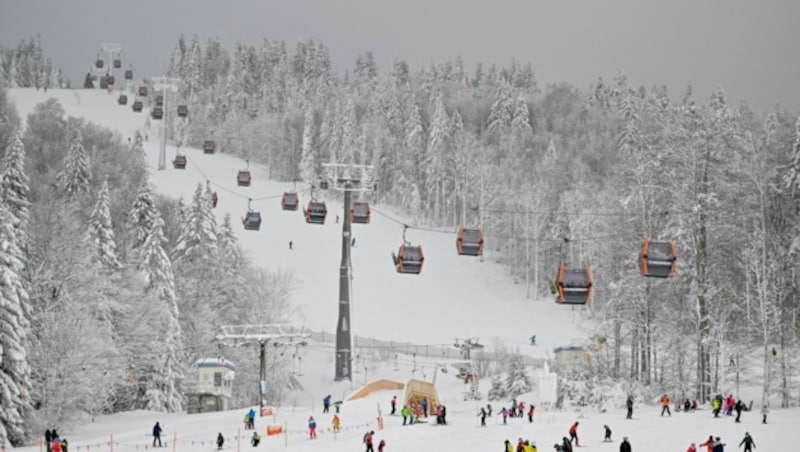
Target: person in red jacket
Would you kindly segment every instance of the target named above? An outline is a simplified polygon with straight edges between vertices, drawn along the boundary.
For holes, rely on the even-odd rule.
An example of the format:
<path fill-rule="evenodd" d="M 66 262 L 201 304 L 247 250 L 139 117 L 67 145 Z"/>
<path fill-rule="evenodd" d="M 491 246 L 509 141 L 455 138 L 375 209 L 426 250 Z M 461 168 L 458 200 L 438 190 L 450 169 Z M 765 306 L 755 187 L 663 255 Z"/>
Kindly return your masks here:
<path fill-rule="evenodd" d="M 384 439 L 381 439 L 378 446 L 378 452 L 384 452 L 384 449 L 386 445 L 386 443 Z"/>
<path fill-rule="evenodd" d="M 364 442 L 366 445 L 366 451 L 364 452 L 374 452 L 373 443 L 374 431 L 369 431 L 364 437 Z"/>
<path fill-rule="evenodd" d="M 569 430 L 570 440 L 570 444 L 574 439 L 575 446 L 576 446 L 580 447 L 577 432 L 577 430 L 579 423 L 577 420 L 570 428 Z"/>
<path fill-rule="evenodd" d="M 707 452 L 713 452 L 714 446 L 715 446 L 715 442 L 713 436 L 714 435 L 710 435 L 707 441 L 698 445 L 701 447 L 707 447 Z"/>
<path fill-rule="evenodd" d="M 695 444 L 696 443 L 691 443 L 689 447 L 688 447 L 686 452 L 697 452 L 697 450 Z"/>

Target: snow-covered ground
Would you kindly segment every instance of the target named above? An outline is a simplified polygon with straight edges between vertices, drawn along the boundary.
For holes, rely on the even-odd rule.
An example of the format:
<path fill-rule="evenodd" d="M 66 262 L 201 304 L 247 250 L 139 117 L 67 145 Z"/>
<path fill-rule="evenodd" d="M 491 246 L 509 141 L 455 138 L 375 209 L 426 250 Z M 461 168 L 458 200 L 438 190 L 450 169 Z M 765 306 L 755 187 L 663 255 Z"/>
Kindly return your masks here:
<path fill-rule="evenodd" d="M 702 442 L 710 435 L 720 436 L 732 451 L 747 430 L 752 434 L 760 451 L 791 450 L 800 442 L 800 430 L 791 429 L 800 422 L 800 410 L 772 410 L 769 425 L 762 425 L 758 413 L 745 413 L 743 424 L 735 424 L 732 418 L 713 419 L 707 410 L 694 413 L 675 413 L 670 417 L 659 418 L 660 407 L 638 407 L 634 420 L 626 421 L 622 410 L 612 409 L 607 413 L 548 412 L 540 405 L 533 425 L 516 418 L 504 426 L 494 417 L 485 428 L 478 427 L 478 402 L 463 402 L 464 386 L 450 374 L 439 373 L 436 359 L 421 359 L 415 363 L 405 356 L 396 363 L 373 359 L 372 368 L 354 375 L 353 385 L 330 385 L 333 370 L 332 353 L 322 344 L 312 344 L 303 365 L 307 395 L 292 401 L 292 407 L 276 407 L 276 418 L 257 419 L 257 429 L 263 433 L 268 423 L 286 424 L 289 435 L 266 438 L 259 448 L 277 448 L 288 444 L 288 450 L 352 451 L 362 447 L 361 436 L 369 427 L 388 442 L 387 452 L 432 448 L 443 451 L 501 450 L 504 439 L 526 438 L 535 441 L 541 450 L 552 449 L 575 420 L 580 420 L 579 434 L 587 451 L 614 449 L 623 435 L 629 437 L 635 451 L 683 451 L 692 442 Z M 525 300 L 522 286 L 514 286 L 501 267 L 490 261 L 456 256 L 453 234 L 409 229 L 406 239 L 425 248 L 426 262 L 421 276 L 396 274 L 389 256 L 402 242 L 402 226 L 390 218 L 412 223 L 384 206 L 375 206 L 370 225 L 354 225 L 352 322 L 355 334 L 379 339 L 449 347 L 455 338 L 476 337 L 489 346 L 496 340 L 527 354 L 544 358 L 554 347 L 579 342 L 586 334 L 580 323 L 579 309 L 555 305 L 549 297 L 537 300 Z M 337 318 L 341 225 L 334 223 L 335 214 L 342 215 L 342 204 L 329 201 L 328 221 L 322 226 L 305 224 L 301 213 L 280 211 L 280 194 L 293 185 L 267 180 L 265 168 L 253 167 L 253 187 L 236 187 L 235 175 L 245 162 L 227 154 L 206 155 L 196 149 L 186 150 L 190 161 L 186 170 L 156 170 L 158 153 L 157 134 L 154 128 L 145 144 L 152 172 L 152 182 L 160 193 L 189 199 L 198 183 L 216 183 L 220 200 L 216 212 L 220 220 L 226 212 L 239 219 L 247 209 L 247 198 L 269 198 L 252 203 L 265 218 L 260 232 L 237 230 L 241 243 L 254 263 L 266 269 L 291 273 L 296 281 L 292 299 L 304 318 L 297 320 L 312 330 L 334 332 Z M 228 438 L 225 449 L 239 448 L 235 440 L 245 409 L 231 412 L 196 415 L 167 415 L 140 411 L 101 417 L 66 434 L 74 450 L 107 450 L 113 434 L 113 451 L 147 449 L 150 431 L 156 419 L 164 425 L 168 446 L 177 451 L 210 449 L 218 431 Z M 398 417 L 387 418 L 385 430 L 379 431 L 375 422 L 379 403 L 385 414 L 392 392 L 385 391 L 361 400 L 344 403 L 342 415 L 343 431 L 339 436 L 328 432 L 330 417 L 321 413 L 320 401 L 327 385 L 336 399 L 366 381 L 385 376 L 402 381 L 414 376 L 430 379 L 435 371 L 441 397 L 448 407 L 449 427 L 436 427 L 429 424 L 401 427 Z M 126 138 L 143 129 L 148 110 L 138 114 L 116 104 L 116 96 L 101 91 L 10 89 L 10 94 L 23 118 L 48 97 L 58 98 L 68 115 L 81 117 L 113 129 Z M 305 423 L 311 413 L 317 417 L 322 433 L 314 441 L 306 440 Z M 601 443 L 604 423 L 614 430 L 615 445 Z M 526 339 L 536 333 L 539 345 L 531 348 Z M 168 146 L 168 162 L 175 155 L 175 147 Z M 308 193 L 301 194 L 302 204 L 308 202 Z M 240 447 L 250 447 L 245 437 Z"/>

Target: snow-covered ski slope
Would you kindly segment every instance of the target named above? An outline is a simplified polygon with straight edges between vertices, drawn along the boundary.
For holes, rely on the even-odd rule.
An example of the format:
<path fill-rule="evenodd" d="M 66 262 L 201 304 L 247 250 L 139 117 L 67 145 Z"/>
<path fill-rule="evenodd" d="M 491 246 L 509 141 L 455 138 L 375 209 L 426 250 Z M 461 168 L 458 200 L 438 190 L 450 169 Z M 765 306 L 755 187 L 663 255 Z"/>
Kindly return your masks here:
<path fill-rule="evenodd" d="M 353 271 L 351 316 L 354 333 L 361 336 L 423 344 L 453 344 L 454 338 L 477 337 L 488 346 L 497 338 L 506 344 L 541 357 L 557 346 L 571 344 L 584 335 L 579 324 L 579 308 L 558 306 L 549 297 L 538 300 L 525 299 L 523 285 L 514 285 L 501 266 L 484 259 L 457 256 L 454 234 L 409 229 L 405 237 L 414 244 L 422 244 L 425 254 L 425 263 L 421 275 L 402 275 L 395 271 L 390 257 L 402 242 L 402 226 L 375 211 L 410 224 L 411 220 L 383 205 L 375 206 L 369 225 L 352 225 L 356 243 L 352 251 Z M 301 212 L 281 211 L 280 195 L 294 184 L 268 181 L 265 167 L 252 166 L 253 182 L 251 187 L 236 187 L 236 172 L 246 166 L 245 161 L 223 152 L 208 156 L 198 149 L 183 149 L 189 160 L 186 170 L 173 169 L 171 163 L 176 151 L 174 146 L 167 146 L 167 170 L 157 171 L 159 121 L 152 121 L 151 131 L 143 129 L 150 110 L 134 114 L 129 106 L 117 105 L 117 95 L 98 90 L 51 90 L 46 93 L 32 89 L 12 89 L 10 93 L 22 118 L 26 117 L 35 105 L 51 97 L 58 99 L 68 115 L 84 118 L 118 132 L 125 140 L 139 130 L 150 137 L 145 144 L 151 170 L 151 180 L 158 192 L 190 201 L 197 184 L 209 180 L 218 185 L 219 204 L 215 211 L 220 222 L 226 212 L 233 217 L 240 242 L 254 263 L 264 269 L 291 273 L 295 280 L 292 302 L 304 317 L 298 321 L 317 331 L 335 331 L 338 312 L 338 293 L 342 225 L 335 222 L 336 215 L 343 216 L 342 203 L 328 201 L 328 218 L 324 225 L 307 225 Z M 239 220 L 247 210 L 247 198 L 265 198 L 271 198 L 253 202 L 252 207 L 261 211 L 263 219 L 260 231 L 244 231 Z M 536 334 L 539 345 L 531 348 L 527 341 L 531 334 Z M 300 194 L 302 206 L 309 201 L 309 193 Z M 289 250 L 289 241 L 293 242 L 293 250 Z"/>
<path fill-rule="evenodd" d="M 708 410 L 660 417 L 660 407 L 637 404 L 634 420 L 625 420 L 622 408 L 611 408 L 608 413 L 549 412 L 539 403 L 533 425 L 525 419 L 511 419 L 505 427 L 497 416 L 488 419 L 485 429 L 478 426 L 478 402 L 463 402 L 461 392 L 466 388 L 450 374 L 438 374 L 437 387 L 448 408 L 448 427 L 437 427 L 427 423 L 404 428 L 399 417 L 387 417 L 383 431 L 375 424 L 378 403 L 386 415 L 392 391 L 382 391 L 359 401 L 347 402 L 342 407 L 342 433 L 334 436 L 330 431 L 330 415 L 321 414 L 320 398 L 329 391 L 336 399 L 349 392 L 347 386 L 330 384 L 333 364 L 328 346 L 314 345 L 306 356 L 302 380 L 307 391 L 287 407 L 276 407 L 276 418 L 256 418 L 256 429 L 265 437 L 257 450 L 249 446 L 250 432 L 241 431 L 241 421 L 246 409 L 198 415 L 152 413 L 139 411 L 99 417 L 65 433 L 73 451 L 141 452 L 149 448 L 151 427 L 157 419 L 164 425 L 165 446 L 176 452 L 214 451 L 213 441 L 219 431 L 227 438 L 224 451 L 266 450 L 350 452 L 364 448 L 360 437 L 370 428 L 387 441 L 386 452 L 399 452 L 432 449 L 441 452 L 500 451 L 506 438 L 515 443 L 521 437 L 535 441 L 540 451 L 552 451 L 574 421 L 580 421 L 581 451 L 617 451 L 622 436 L 628 436 L 635 452 L 682 452 L 691 442 L 700 443 L 712 435 L 721 437 L 728 451 L 735 450 L 745 431 L 751 432 L 760 451 L 792 451 L 800 441 L 800 409 L 772 410 L 769 424 L 762 426 L 758 412 L 743 414 L 743 423 L 735 424 L 732 417 L 714 419 Z M 353 249 L 353 323 L 356 334 L 390 340 L 451 344 L 454 337 L 477 336 L 490 346 L 494 337 L 533 355 L 542 355 L 555 346 L 569 344 L 583 336 L 577 310 L 555 305 L 550 299 L 524 300 L 522 286 L 514 286 L 497 264 L 456 256 L 453 235 L 410 230 L 407 239 L 424 246 L 427 260 L 421 276 L 395 274 L 389 255 L 402 242 L 401 226 L 375 213 L 370 225 L 354 225 L 357 246 Z M 157 171 L 157 135 L 153 129 L 146 145 L 152 171 L 152 182 L 160 193 L 189 199 L 198 182 L 209 180 L 219 185 L 218 219 L 227 212 L 239 219 L 246 209 L 246 198 L 276 197 L 252 204 L 265 216 L 259 233 L 235 229 L 253 262 L 267 269 L 293 273 L 296 280 L 293 302 L 302 312 L 304 323 L 314 330 L 334 331 L 336 324 L 341 225 L 333 220 L 342 205 L 329 202 L 329 221 L 323 226 L 306 225 L 300 212 L 282 212 L 278 196 L 292 184 L 266 181 L 264 168 L 254 167 L 254 185 L 249 188 L 235 187 L 235 173 L 245 162 L 224 154 L 208 156 L 195 149 L 189 150 L 188 169 Z M 39 92 L 15 88 L 10 93 L 23 119 L 38 102 L 55 96 L 69 115 L 82 117 L 117 131 L 126 138 L 143 127 L 147 110 L 138 115 L 116 104 L 116 95 L 84 90 Z M 430 380 L 435 360 L 401 358 L 397 366 L 387 362 L 367 375 L 356 372 L 354 386 L 375 378 L 387 377 L 403 381 L 415 373 Z M 315 415 L 320 431 L 318 440 L 307 440 L 306 422 L 309 415 Z M 286 424 L 289 435 L 266 438 L 264 431 L 269 424 Z M 604 423 L 613 428 L 614 443 L 602 443 Z M 407 222 L 402 214 L 377 205 L 380 211 Z M 532 347 L 526 344 L 528 335 L 536 333 L 540 346 Z M 23 452 L 41 452 L 39 446 L 17 449 Z M 533 395 L 521 398 L 525 403 L 538 402 Z M 168 147 L 168 162 L 174 155 L 175 147 Z M 294 241 L 294 250 L 287 249 L 289 240 Z M 236 440 L 237 432 L 243 436 L 240 446 Z M 504 404 L 494 402 L 495 412 Z M 480 389 L 485 393 L 489 386 L 484 383 Z"/>

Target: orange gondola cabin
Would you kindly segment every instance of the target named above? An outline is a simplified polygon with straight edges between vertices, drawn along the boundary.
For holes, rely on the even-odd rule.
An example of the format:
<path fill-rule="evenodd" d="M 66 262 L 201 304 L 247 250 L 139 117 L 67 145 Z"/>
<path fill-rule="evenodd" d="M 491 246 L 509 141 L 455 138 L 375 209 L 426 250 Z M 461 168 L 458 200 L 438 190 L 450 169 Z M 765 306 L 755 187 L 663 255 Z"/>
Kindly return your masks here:
<path fill-rule="evenodd" d="M 282 196 L 281 202 L 281 206 L 282 210 L 290 211 L 294 211 L 298 210 L 299 206 L 299 198 L 297 192 L 285 192 Z"/>
<path fill-rule="evenodd" d="M 677 271 L 677 247 L 675 241 L 652 241 L 648 238 L 644 240 L 639 256 L 639 266 L 641 274 L 646 277 L 661 278 L 669 278 Z"/>
<path fill-rule="evenodd" d="M 468 229 L 460 226 L 456 240 L 457 250 L 459 255 L 477 256 L 481 256 L 483 253 L 484 238 L 482 229 Z"/>
<path fill-rule="evenodd" d="M 371 213 L 369 203 L 365 202 L 353 202 L 350 210 L 352 223 L 361 224 L 368 224 L 370 220 Z"/>
<path fill-rule="evenodd" d="M 176 154 L 176 155 L 173 160 L 173 167 L 176 169 L 184 169 L 186 168 L 187 160 L 186 156 L 182 154 Z"/>
<path fill-rule="evenodd" d="M 312 224 L 324 224 L 326 219 L 327 211 L 327 207 L 325 201 L 318 201 L 310 200 L 305 211 L 306 222 Z"/>
<path fill-rule="evenodd" d="M 393 256 L 398 274 L 399 273 L 412 274 L 420 274 L 424 263 L 424 255 L 422 246 L 415 246 L 404 244 L 400 246 L 397 255 Z"/>
<path fill-rule="evenodd" d="M 593 294 L 593 278 L 589 266 L 582 268 L 567 268 L 562 262 L 559 266 L 555 283 L 556 289 L 556 302 L 560 304 L 573 304 L 582 305 L 591 301 Z"/>

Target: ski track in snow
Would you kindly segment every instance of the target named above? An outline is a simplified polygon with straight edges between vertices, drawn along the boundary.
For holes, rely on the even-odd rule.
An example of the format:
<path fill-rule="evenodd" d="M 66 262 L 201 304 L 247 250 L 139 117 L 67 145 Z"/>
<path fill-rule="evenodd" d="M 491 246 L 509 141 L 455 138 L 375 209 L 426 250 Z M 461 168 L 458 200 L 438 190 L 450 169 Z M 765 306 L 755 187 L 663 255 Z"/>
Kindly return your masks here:
<path fill-rule="evenodd" d="M 713 419 L 708 411 L 659 417 L 660 407 L 636 405 L 636 421 L 624 421 L 624 407 L 604 413 L 550 412 L 538 405 L 534 424 L 512 418 L 505 427 L 495 415 L 484 429 L 478 426 L 478 402 L 463 402 L 462 392 L 467 388 L 450 374 L 437 373 L 437 386 L 448 409 L 449 427 L 426 424 L 402 427 L 400 417 L 385 417 L 386 429 L 379 432 L 375 421 L 379 404 L 386 415 L 392 390 L 342 405 L 342 434 L 330 434 L 330 417 L 321 413 L 321 399 L 327 392 L 340 399 L 361 383 L 384 377 L 403 381 L 413 375 L 430 379 L 438 360 L 402 356 L 396 366 L 390 361 L 365 372 L 354 365 L 354 382 L 332 383 L 333 363 L 330 343 L 308 347 L 302 380 L 307 390 L 287 407 L 277 407 L 275 418 L 256 418 L 256 429 L 264 436 L 258 449 L 349 451 L 362 449 L 361 436 L 370 427 L 387 441 L 386 452 L 398 452 L 433 448 L 441 452 L 501 450 L 503 440 L 534 439 L 540 451 L 552 450 L 575 420 L 580 420 L 581 452 L 617 450 L 622 436 L 629 436 L 634 451 L 663 452 L 685 451 L 690 442 L 701 443 L 711 434 L 721 437 L 731 452 L 748 430 L 753 436 L 760 451 L 788 451 L 799 442 L 800 409 L 772 410 L 769 425 L 761 425 L 759 413 L 743 413 L 743 424 L 735 424 L 732 417 Z M 421 276 L 396 274 L 389 256 L 402 242 L 402 226 L 373 212 L 370 225 L 354 225 L 353 274 L 351 317 L 355 334 L 379 339 L 452 347 L 453 338 L 477 337 L 489 347 L 496 340 L 531 356 L 546 357 L 557 346 L 579 343 L 586 335 L 580 323 L 580 309 L 555 305 L 550 297 L 534 300 L 524 299 L 524 285 L 513 285 L 504 268 L 492 262 L 491 242 L 487 244 L 485 262 L 455 254 L 455 235 L 409 229 L 406 239 L 424 247 L 426 260 Z M 338 276 L 341 248 L 341 225 L 334 222 L 335 214 L 342 216 L 342 204 L 328 199 L 328 216 L 325 226 L 305 224 L 302 213 L 280 211 L 280 194 L 294 185 L 267 180 L 265 168 L 251 165 L 254 181 L 251 187 L 235 187 L 236 171 L 245 167 L 244 161 L 223 152 L 207 156 L 197 149 L 185 149 L 189 162 L 185 171 L 171 169 L 175 146 L 167 146 L 167 170 L 157 171 L 158 145 L 156 120 L 151 131 L 143 131 L 148 108 L 139 114 L 116 104 L 116 95 L 101 91 L 12 89 L 8 91 L 24 121 L 35 105 L 51 97 L 58 99 L 68 114 L 111 128 L 127 140 L 139 129 L 150 136 L 145 146 L 151 171 L 151 182 L 159 193 L 189 200 L 198 183 L 213 182 L 219 195 L 217 221 L 230 212 L 242 247 L 254 264 L 267 270 L 291 273 L 296 281 L 291 300 L 303 316 L 297 321 L 316 331 L 335 332 L 338 309 Z M 157 419 L 162 423 L 167 447 L 180 452 L 213 449 L 217 431 L 227 438 L 224 450 L 248 448 L 250 432 L 241 430 L 241 420 L 247 408 L 228 412 L 191 415 L 135 411 L 99 417 L 65 433 L 73 450 L 106 451 L 112 433 L 115 451 L 139 451 L 149 448 L 151 427 Z M 263 215 L 261 231 L 243 231 L 238 221 L 247 209 L 247 198 L 275 197 L 252 203 Z M 274 423 L 288 425 L 288 436 L 265 437 L 265 427 Z M 308 415 L 316 415 L 319 439 L 308 441 L 305 428 Z M 612 427 L 615 442 L 603 444 L 603 423 Z M 373 207 L 412 225 L 411 221 L 384 205 Z M 529 346 L 526 338 L 536 333 L 539 346 Z M 301 205 L 308 203 L 308 193 L 301 193 Z M 39 451 L 39 446 L 18 449 L 27 452 Z M 482 382 L 481 390 L 485 395 L 489 384 Z M 493 402 L 495 412 L 504 404 Z M 242 435 L 241 445 L 237 445 L 236 434 Z M 287 249 L 291 239 L 295 250 Z"/>

